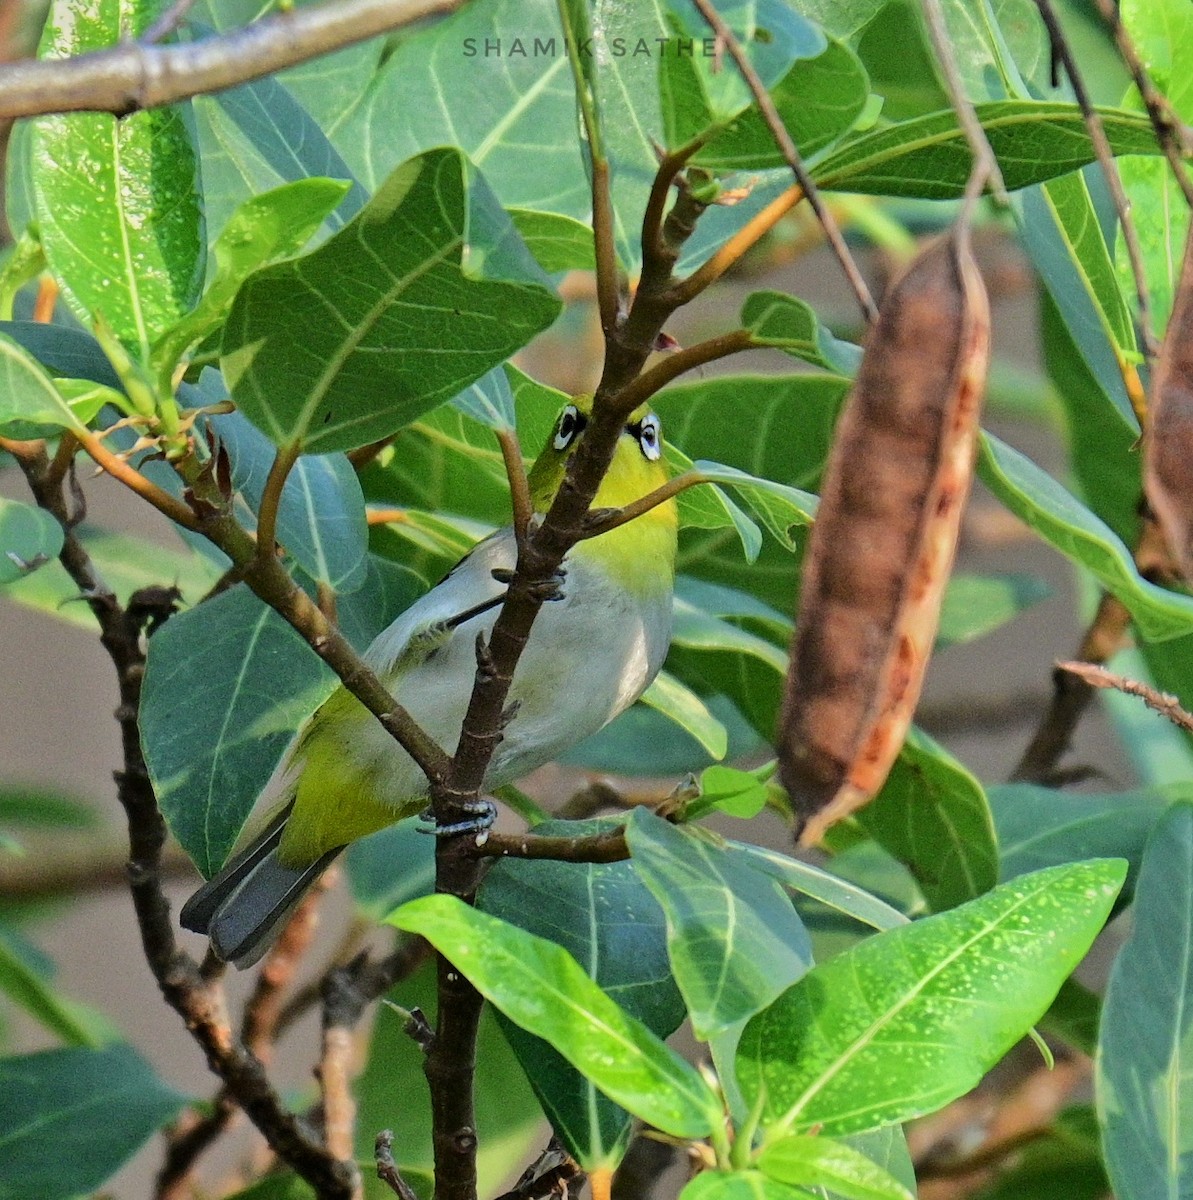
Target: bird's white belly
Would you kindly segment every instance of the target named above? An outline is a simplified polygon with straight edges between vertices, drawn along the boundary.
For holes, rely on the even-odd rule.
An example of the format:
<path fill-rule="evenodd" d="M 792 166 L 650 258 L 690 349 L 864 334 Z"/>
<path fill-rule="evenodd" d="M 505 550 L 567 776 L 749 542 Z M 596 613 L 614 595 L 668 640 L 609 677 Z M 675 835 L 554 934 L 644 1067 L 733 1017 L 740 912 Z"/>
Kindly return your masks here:
<path fill-rule="evenodd" d="M 599 729 L 636 700 L 660 669 L 670 640 L 671 598 L 667 590 L 646 601 L 610 580 L 601 567 L 574 556 L 567 561 L 562 598 L 542 605 L 514 675 L 508 703 L 518 705 L 485 776 L 489 789 L 514 780 L 553 759 Z M 415 604 L 375 640 L 365 655 L 417 722 L 449 752 L 456 750 L 476 671 L 475 636 L 492 631 L 497 607 L 460 625 L 424 659 L 406 653 L 412 638 L 435 622 L 447 620 L 503 590 L 490 573 L 495 568 L 512 569 L 515 560 L 512 534 L 505 531 L 480 544 L 445 580 Z M 398 808 L 427 789 L 421 771 L 376 722 L 369 721 L 351 752 L 364 769 L 385 780 L 384 792 Z"/>

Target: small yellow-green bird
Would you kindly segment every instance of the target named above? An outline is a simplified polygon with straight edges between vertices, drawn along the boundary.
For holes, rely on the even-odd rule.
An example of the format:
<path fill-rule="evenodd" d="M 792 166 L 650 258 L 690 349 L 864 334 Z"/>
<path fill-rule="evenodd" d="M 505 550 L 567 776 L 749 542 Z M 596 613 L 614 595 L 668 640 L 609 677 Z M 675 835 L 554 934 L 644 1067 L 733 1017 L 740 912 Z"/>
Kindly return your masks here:
<path fill-rule="evenodd" d="M 518 706 L 485 776 L 489 790 L 529 773 L 603 727 L 638 698 L 659 672 L 669 646 L 678 520 L 675 502 L 670 499 L 622 526 L 577 544 L 565 558 L 561 596 L 541 608 L 514 675 L 509 700 Z M 426 808 L 427 780 L 417 765 L 354 696 L 340 686 L 300 730 L 279 777 L 276 813 L 259 836 L 191 897 L 180 912 L 182 926 L 209 935 L 216 955 L 243 968 L 258 960 L 307 889 L 346 845 Z M 497 531 L 478 544 L 447 576 L 378 635 L 363 657 L 415 720 L 450 753 L 457 745 L 476 670 L 476 633 L 491 630 L 504 592 L 498 578 L 516 566 L 513 527 Z M 666 481 L 659 419 L 644 407 L 631 414 L 593 507 L 620 508 L 661 486 Z M 547 512 L 588 423 L 592 398 L 578 397 L 564 408 L 528 477 L 535 512 Z"/>

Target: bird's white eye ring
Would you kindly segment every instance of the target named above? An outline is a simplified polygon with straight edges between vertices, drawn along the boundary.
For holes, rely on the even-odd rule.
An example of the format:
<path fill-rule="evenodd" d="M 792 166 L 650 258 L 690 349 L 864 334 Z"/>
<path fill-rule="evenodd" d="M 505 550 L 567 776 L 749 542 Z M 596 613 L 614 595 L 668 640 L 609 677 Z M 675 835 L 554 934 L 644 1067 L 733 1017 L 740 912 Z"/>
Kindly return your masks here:
<path fill-rule="evenodd" d="M 559 419 L 552 445 L 555 450 L 560 451 L 567 449 L 576 438 L 583 428 L 586 422 L 583 416 L 575 406 L 569 404 L 564 409 Z"/>
<path fill-rule="evenodd" d="M 639 424 L 637 434 L 639 443 L 643 456 L 649 461 L 657 461 L 661 456 L 660 433 L 660 422 L 655 414 L 648 414 Z"/>

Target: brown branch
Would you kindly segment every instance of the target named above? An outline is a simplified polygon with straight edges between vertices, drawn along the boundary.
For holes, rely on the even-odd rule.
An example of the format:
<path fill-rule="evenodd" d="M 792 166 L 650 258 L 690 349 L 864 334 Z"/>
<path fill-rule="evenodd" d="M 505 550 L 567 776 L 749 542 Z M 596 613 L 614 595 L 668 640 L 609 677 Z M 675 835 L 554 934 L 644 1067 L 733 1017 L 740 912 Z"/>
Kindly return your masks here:
<path fill-rule="evenodd" d="M 867 322 L 872 323 L 877 316 L 877 307 L 862 276 L 845 243 L 835 219 L 824 203 L 766 87 L 735 37 L 709 0 L 694 0 L 695 5 L 720 40 L 725 45 L 749 88 L 780 152 L 792 171 L 800 188 L 809 201 L 839 262 Z"/>
<path fill-rule="evenodd" d="M 100 626 L 102 643 L 116 669 L 120 700 L 116 713 L 121 732 L 123 767 L 116 775 L 117 796 L 126 814 L 129 838 L 128 880 L 146 959 L 167 1003 L 178 1012 L 205 1054 L 210 1068 L 220 1077 L 275 1150 L 324 1197 L 349 1198 L 350 1167 L 335 1160 L 283 1105 L 269 1082 L 262 1064 L 234 1038 L 226 1017 L 222 988 L 204 977 L 194 959 L 177 945 L 169 904 L 162 890 L 161 865 L 166 830 L 141 752 L 138 715 L 145 658 L 141 643 L 142 625 L 125 610 L 97 572 L 74 530 L 83 513 L 69 511 L 61 485 L 52 488 L 46 484 L 50 464 L 43 453 L 19 460 L 37 504 L 59 521 L 65 536 L 59 559 L 86 599 Z"/>
<path fill-rule="evenodd" d="M 732 266 L 804 198 L 804 191 L 798 186 L 793 186 L 767 205 L 744 225 L 694 272 L 676 284 L 672 290 L 672 295 L 677 305 L 688 303 L 724 274 Z"/>
<path fill-rule="evenodd" d="M 1184 125 L 1168 100 L 1153 84 L 1131 39 L 1122 23 L 1116 0 L 1095 0 L 1096 7 L 1113 35 L 1121 57 L 1137 87 L 1162 150 L 1188 205 L 1193 209 L 1193 184 L 1186 169 L 1185 160 L 1189 147 Z"/>
<path fill-rule="evenodd" d="M 276 453 L 265 483 L 259 505 L 257 524 L 257 553 L 259 558 L 273 558 L 276 553 L 276 532 L 278 515 L 285 483 L 301 452 L 301 443 L 297 441 L 288 446 L 280 448 Z"/>
<path fill-rule="evenodd" d="M 459 0 L 329 0 L 325 3 L 276 12 L 242 29 L 190 43 L 160 46 L 131 42 L 65 60 L 26 61 L 6 66 L 0 74 L 0 120 L 57 112 L 104 111 L 121 115 L 228 88 L 263 77 L 314 58 L 396 30 L 426 16 L 454 10 Z"/>
<path fill-rule="evenodd" d="M 165 1131 L 166 1151 L 155 1182 L 154 1200 L 189 1200 L 194 1194 L 193 1170 L 198 1158 L 230 1128 L 241 1109 L 227 1088 L 221 1088 L 212 1101 L 212 1111 L 204 1116 L 191 1111 Z"/>
<path fill-rule="evenodd" d="M 144 499 L 170 519 L 186 528 L 194 530 L 198 527 L 195 513 L 183 502 L 154 484 L 121 457 L 108 450 L 101 438 L 89 430 L 79 429 L 72 431 L 87 452 L 100 468 Z"/>
<path fill-rule="evenodd" d="M 751 330 L 739 329 L 670 353 L 650 369 L 641 374 L 619 393 L 619 405 L 631 412 L 660 391 L 669 383 L 688 371 L 711 362 L 755 347 Z"/>
<path fill-rule="evenodd" d="M 602 331 L 608 336 L 616 330 L 620 315 L 620 296 L 619 275 L 613 231 L 613 211 L 609 165 L 605 159 L 593 156 L 592 164 L 593 228 L 598 307 Z M 594 144 L 590 135 L 589 145 Z"/>
<path fill-rule="evenodd" d="M 500 429 L 495 432 L 502 454 L 510 490 L 514 529 L 519 542 L 524 536 L 529 522 L 533 514 L 533 506 L 530 495 L 522 450 L 516 431 L 512 429 Z"/>
<path fill-rule="evenodd" d="M 663 230 L 668 196 L 677 176 L 691 158 L 699 149 L 702 143 L 697 140 L 673 152 L 662 155 L 648 198 L 644 214 L 641 239 L 643 258 L 657 257 L 664 251 Z"/>
<path fill-rule="evenodd" d="M 393 1144 L 394 1136 L 391 1130 L 384 1130 L 375 1137 L 375 1163 L 377 1177 L 389 1187 L 400 1200 L 417 1200 L 417 1193 L 402 1179 L 393 1156 Z"/>
<path fill-rule="evenodd" d="M 544 1151 L 521 1175 L 512 1189 L 499 1196 L 496 1200 L 545 1200 L 549 1197 L 559 1197 L 564 1200 L 573 1193 L 578 1194 L 585 1180 L 585 1176 L 579 1163 L 571 1157 L 553 1137 Z"/>
<path fill-rule="evenodd" d="M 1182 707 L 1178 697 L 1161 692 L 1148 684 L 1115 674 L 1100 666 L 1076 661 L 1057 662 L 1057 670 L 1073 674 L 1093 688 L 1117 690 L 1141 698 L 1147 706 L 1162 715 L 1187 733 L 1193 734 L 1193 716 Z"/>
<path fill-rule="evenodd" d="M 640 516 L 691 487 L 710 482 L 705 475 L 693 470 L 674 477 L 660 487 L 622 508 L 590 510 L 582 537 L 586 539 L 602 535 Z"/>
<path fill-rule="evenodd" d="M 556 861 L 583 863 L 608 863 L 622 861 L 630 857 L 623 828 L 618 828 L 605 833 L 577 837 L 555 836 L 540 836 L 530 833 L 515 835 L 490 833 L 486 841 L 477 847 L 476 852 L 481 857 L 507 857 L 527 859 L 548 859 Z"/>
<path fill-rule="evenodd" d="M 1140 327 L 1148 358 L 1155 359 L 1159 349 L 1152 324 L 1149 295 L 1141 250 L 1136 229 L 1130 215 L 1130 203 L 1124 191 L 1120 174 L 1100 116 L 1092 102 L 1051 0 L 1035 0 L 1049 38 L 1053 60 L 1063 64 L 1079 106 L 1096 156 L 1111 195 L 1123 234 L 1136 290 Z"/>
<path fill-rule="evenodd" d="M 1092 687 L 1074 674 L 1057 668 L 1053 673 L 1053 697 L 1032 739 L 1011 775 L 1010 780 L 1046 784 L 1053 781 L 1058 763 L 1068 748 L 1073 734 L 1093 695 Z M 1094 617 L 1082 638 L 1078 653 L 1079 658 L 1090 664 L 1103 664 L 1125 644 L 1130 621 L 1130 613 L 1121 602 L 1108 593 L 1103 593 Z"/>

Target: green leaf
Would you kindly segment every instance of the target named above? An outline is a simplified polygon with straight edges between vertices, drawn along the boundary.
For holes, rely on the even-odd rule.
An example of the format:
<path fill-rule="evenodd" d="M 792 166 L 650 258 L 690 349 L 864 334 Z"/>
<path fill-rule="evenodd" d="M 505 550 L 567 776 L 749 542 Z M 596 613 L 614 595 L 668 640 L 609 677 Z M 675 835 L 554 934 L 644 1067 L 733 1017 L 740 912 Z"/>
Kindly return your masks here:
<path fill-rule="evenodd" d="M 1050 587 L 1037 577 L 1023 574 L 985 575 L 954 573 L 949 579 L 942 607 L 935 645 L 939 649 L 976 640 L 1002 626 L 1050 594 Z"/>
<path fill-rule="evenodd" d="M 702 829 L 674 826 L 642 808 L 632 811 L 625 833 L 638 873 L 666 914 L 669 955 L 675 977 L 685 1000 L 695 1035 L 703 1042 L 754 1015 L 809 969 L 812 949 L 799 918 L 782 887 L 768 874 L 757 870 L 748 856 Z"/>
<path fill-rule="evenodd" d="M 102 1049 L 69 1048 L 0 1059 L 0 1088 L 6 1100 L 0 1108 L 0 1196 L 5 1200 L 66 1200 L 95 1190 L 186 1103 L 185 1097 L 165 1085 L 130 1046 L 118 1044 Z"/>
<path fill-rule="evenodd" d="M 477 901 L 481 910 L 558 943 L 586 967 L 589 976 L 628 1013 L 661 1037 L 671 1034 L 683 1019 L 685 1008 L 669 970 L 663 914 L 632 863 L 585 864 L 509 859 L 499 861 L 486 878 Z M 551 1046 L 502 1017 L 502 1026 L 557 1134 L 586 1170 L 618 1164 L 628 1142 L 631 1120 L 627 1112 L 603 1096 Z M 585 836 L 614 829 L 617 823 L 608 819 L 596 821 L 548 821 L 536 827 L 536 835 Z"/>
<path fill-rule="evenodd" d="M 753 293 L 746 299 L 741 312 L 741 325 L 751 331 L 754 344 L 776 347 L 797 358 L 834 373 L 853 375 L 860 361 L 860 348 L 837 339 L 825 329 L 814 309 L 804 301 L 782 292 L 767 290 Z"/>
<path fill-rule="evenodd" d="M 85 802 L 33 786 L 23 787 L 9 783 L 0 786 L 0 823 L 30 828 L 53 829 L 93 829 L 99 823 L 95 809 Z"/>
<path fill-rule="evenodd" d="M 1107 525 L 1029 459 L 988 433 L 981 436 L 978 470 L 980 478 L 1006 507 L 1069 559 L 1086 569 L 1128 608 L 1144 636 L 1153 641 L 1163 641 L 1193 632 L 1193 598 L 1157 587 L 1140 576 L 1128 549 Z"/>
<path fill-rule="evenodd" d="M 1191 1168 L 1187 1135 L 1193 1103 L 1193 1078 L 1188 1059 L 1188 1011 L 1193 982 L 1193 802 L 1176 802 L 1155 827 L 1146 849 L 1136 891 L 1131 932 L 1114 965 L 1105 994 L 1097 1060 L 1097 1104 L 1108 1171 L 1116 1193 L 1123 1196 L 1180 1196 L 1188 1194 Z"/>
<path fill-rule="evenodd" d="M 746 843 L 732 842 L 733 846 L 751 858 L 756 869 L 771 875 L 786 886 L 877 930 L 893 929 L 908 923 L 908 918 L 883 900 L 846 880 L 815 866 L 768 849 Z"/>
<path fill-rule="evenodd" d="M 225 1200 L 316 1200 L 316 1195 L 312 1188 L 297 1175 L 287 1172 L 269 1175 L 246 1188 L 229 1195 Z"/>
<path fill-rule="evenodd" d="M 661 713 L 692 736 L 711 758 L 719 760 L 725 757 L 728 749 L 728 734 L 724 726 L 712 713 L 701 698 L 674 676 L 665 671 L 661 671 L 640 698 L 642 703 Z"/>
<path fill-rule="evenodd" d="M 848 141 L 821 160 L 811 171 L 821 189 L 880 195 L 943 199 L 961 198 L 971 170 L 972 156 L 955 114 L 950 109 L 891 125 Z M 977 116 L 998 159 L 1007 188 L 1014 190 L 1061 176 L 1095 160 L 1079 107 L 1061 102 L 1001 100 L 976 105 Z M 1149 121 L 1137 114 L 1115 109 L 1099 110 L 1109 142 L 1116 154 L 1157 154 L 1157 147 Z"/>
<path fill-rule="evenodd" d="M 516 425 L 514 396 L 504 367 L 500 366 L 492 369 L 452 399 L 452 406 L 479 423 L 497 431 L 515 430 Z"/>
<path fill-rule="evenodd" d="M 407 901 L 433 892 L 435 878 L 434 839 L 421 831 L 417 819 L 406 819 L 350 844 L 345 859 L 350 886 L 357 905 L 371 920 L 380 921 L 397 906 Z"/>
<path fill-rule="evenodd" d="M 1172 802 L 1193 798 L 1193 785 L 1179 784 L 1108 794 L 1075 794 L 1021 783 L 992 787 L 988 794 L 1001 848 L 1000 879 L 1005 880 L 1046 867 L 1089 858 L 1113 855 L 1126 859 L 1129 865 L 1119 904 L 1131 901 L 1146 841 L 1161 815 Z"/>
<path fill-rule="evenodd" d="M 122 388 L 121 381 L 98 342 L 88 333 L 64 326 L 30 321 L 0 322 L 0 333 L 28 351 L 47 371 L 56 376 L 76 377 L 91 380 L 115 389 Z M 55 417 L 54 428 L 61 424 L 61 417 Z"/>
<path fill-rule="evenodd" d="M 818 503 L 817 497 L 807 492 L 718 463 L 705 460 L 696 460 L 692 467 L 710 482 L 728 486 L 738 493 L 755 515 L 785 548 L 794 549 L 796 544 L 791 533 L 792 529 L 811 526 Z"/>
<path fill-rule="evenodd" d="M 1103 925 L 1126 871 L 1122 861 L 1098 860 L 1024 876 L 956 909 L 872 937 L 813 970 L 746 1026 L 739 1053 L 738 1076 L 748 1101 L 761 1104 L 763 1125 L 770 1139 L 815 1129 L 829 1136 L 882 1126 L 933 1111 L 969 1090 L 1038 1019 Z"/>
<path fill-rule="evenodd" d="M 312 254 L 257 271 L 241 287 L 224 330 L 222 363 L 226 380 L 241 410 L 278 445 L 302 444 L 307 452 L 321 453 L 363 445 L 390 434 L 451 397 L 514 352 L 555 318 L 560 304 L 490 192 L 457 151 L 431 151 L 397 168 L 357 218 Z"/>
<path fill-rule="evenodd" d="M 244 201 L 231 216 L 212 245 L 215 271 L 197 306 L 163 335 L 154 351 L 155 359 L 168 375 L 184 354 L 217 329 L 225 318 L 240 285 L 255 270 L 272 261 L 292 255 L 300 251 L 344 197 L 350 185 L 333 179 L 309 178 L 293 182 Z"/>
<path fill-rule="evenodd" d="M 798 489 L 815 490 L 831 439 L 839 408 L 850 382 L 841 376 L 805 375 L 780 376 L 730 376 L 671 386 L 652 400 L 661 418 L 666 439 L 690 458 L 716 460 L 755 476 Z M 786 548 L 771 539 L 762 543 L 756 563 L 746 564 L 723 528 L 705 532 L 686 532 L 680 537 L 679 570 L 751 594 L 783 612 L 790 612 L 797 585 L 798 562 Z M 681 496 L 681 518 L 691 519 Z M 694 488 L 684 495 L 693 496 L 711 489 Z"/>
<path fill-rule="evenodd" d="M 80 429 L 79 421 L 41 365 L 19 344 L 7 335 L 0 333 L 0 426 L 7 436 L 19 438 L 35 437 L 54 432 L 59 428 Z"/>
<path fill-rule="evenodd" d="M 1114 405 L 1119 420 L 1106 422 L 1111 431 L 1121 422 L 1137 435 L 1139 428 L 1122 378 L 1122 363 L 1134 355 L 1135 341 L 1132 325 L 1113 270 L 1090 190 L 1083 176 L 1077 175 L 1026 191 L 1012 201 L 1022 241 L 1045 285 L 1045 289 L 1073 339 L 1084 363 L 1097 380 L 1096 388 L 1082 399 L 1087 407 L 1093 407 L 1097 399 L 1106 398 Z M 1061 379 L 1061 391 L 1074 386 L 1076 381 Z"/>
<path fill-rule="evenodd" d="M 20 502 L 0 497 L 0 587 L 25 576 L 56 557 L 62 546 L 64 537 L 61 526 L 55 518 L 43 510 Z"/>
<path fill-rule="evenodd" d="M 683 815 L 687 822 L 698 820 L 716 810 L 741 819 L 753 818 L 765 807 L 770 797 L 769 782 L 776 772 L 776 763 L 772 760 L 752 772 L 718 764 L 706 768 L 700 775 L 698 796 L 686 804 Z"/>
<path fill-rule="evenodd" d="M 164 815 L 174 835 L 205 876 L 211 877 L 229 855 L 253 806 L 298 727 L 331 691 L 334 676 L 282 618 L 240 585 L 168 621 L 150 640 L 141 703 L 141 739 L 146 761 Z"/>
<path fill-rule="evenodd" d="M 364 583 L 366 573 L 367 527 L 364 500 L 357 474 L 343 454 L 301 455 L 285 481 L 277 513 L 277 539 L 310 578 L 329 584 L 335 591 L 353 592 Z M 276 452 L 269 440 L 238 411 L 210 418 L 209 427 L 229 457 L 233 485 L 252 509 L 241 522 L 254 531 L 262 495 Z"/>
<path fill-rule="evenodd" d="M 471 908 L 452 896 L 436 895 L 410 902 L 388 918 L 396 927 L 424 936 L 492 1003 L 514 1023 L 545 1039 L 613 1101 L 661 1130 L 682 1138 L 706 1136 L 715 1121 L 720 1120 L 719 1103 L 697 1072 L 597 986 L 565 949 Z"/>
<path fill-rule="evenodd" d="M 69 1045 L 97 1047 L 106 1039 L 100 1036 L 95 1015 L 59 994 L 42 974 L 36 970 L 11 942 L 4 927 L 0 927 L 0 991 L 50 1032 Z"/>
<path fill-rule="evenodd" d="M 686 1184 L 680 1194 L 680 1200 L 815 1200 L 813 1193 L 778 1182 L 759 1171 L 748 1170 L 732 1172 L 705 1171 L 697 1175 Z"/>
<path fill-rule="evenodd" d="M 993 887 L 998 877 L 998 851 L 992 816 L 982 786 L 967 769 L 923 733 L 913 727 L 879 795 L 855 815 L 864 831 L 909 868 L 930 907 L 936 912 L 970 900 Z"/>
<path fill-rule="evenodd" d="M 133 113 L 119 119 L 107 113 L 70 113 L 39 117 L 32 125 L 32 175 L 37 219 L 47 260 L 73 313 L 87 324 L 98 314 L 126 344 L 144 359 L 152 342 L 192 307 L 203 279 L 205 245 L 198 168 L 184 104 Z M 60 59 L 112 46 L 122 39 L 138 37 L 153 18 L 153 6 L 134 0 L 100 0 L 83 10 L 69 0 L 53 0 L 40 49 L 41 58 Z"/>
<path fill-rule="evenodd" d="M 559 213 L 538 212 L 528 208 L 509 208 L 509 216 L 531 253 L 545 272 L 552 273 L 574 270 L 595 270 L 595 263 L 592 229 L 583 222 Z"/>
<path fill-rule="evenodd" d="M 826 1138 L 803 1135 L 793 1135 L 768 1144 L 757 1160 L 758 1169 L 770 1177 L 789 1184 L 825 1187 L 847 1200 L 913 1200 L 913 1193 L 862 1153 L 845 1144 Z"/>

